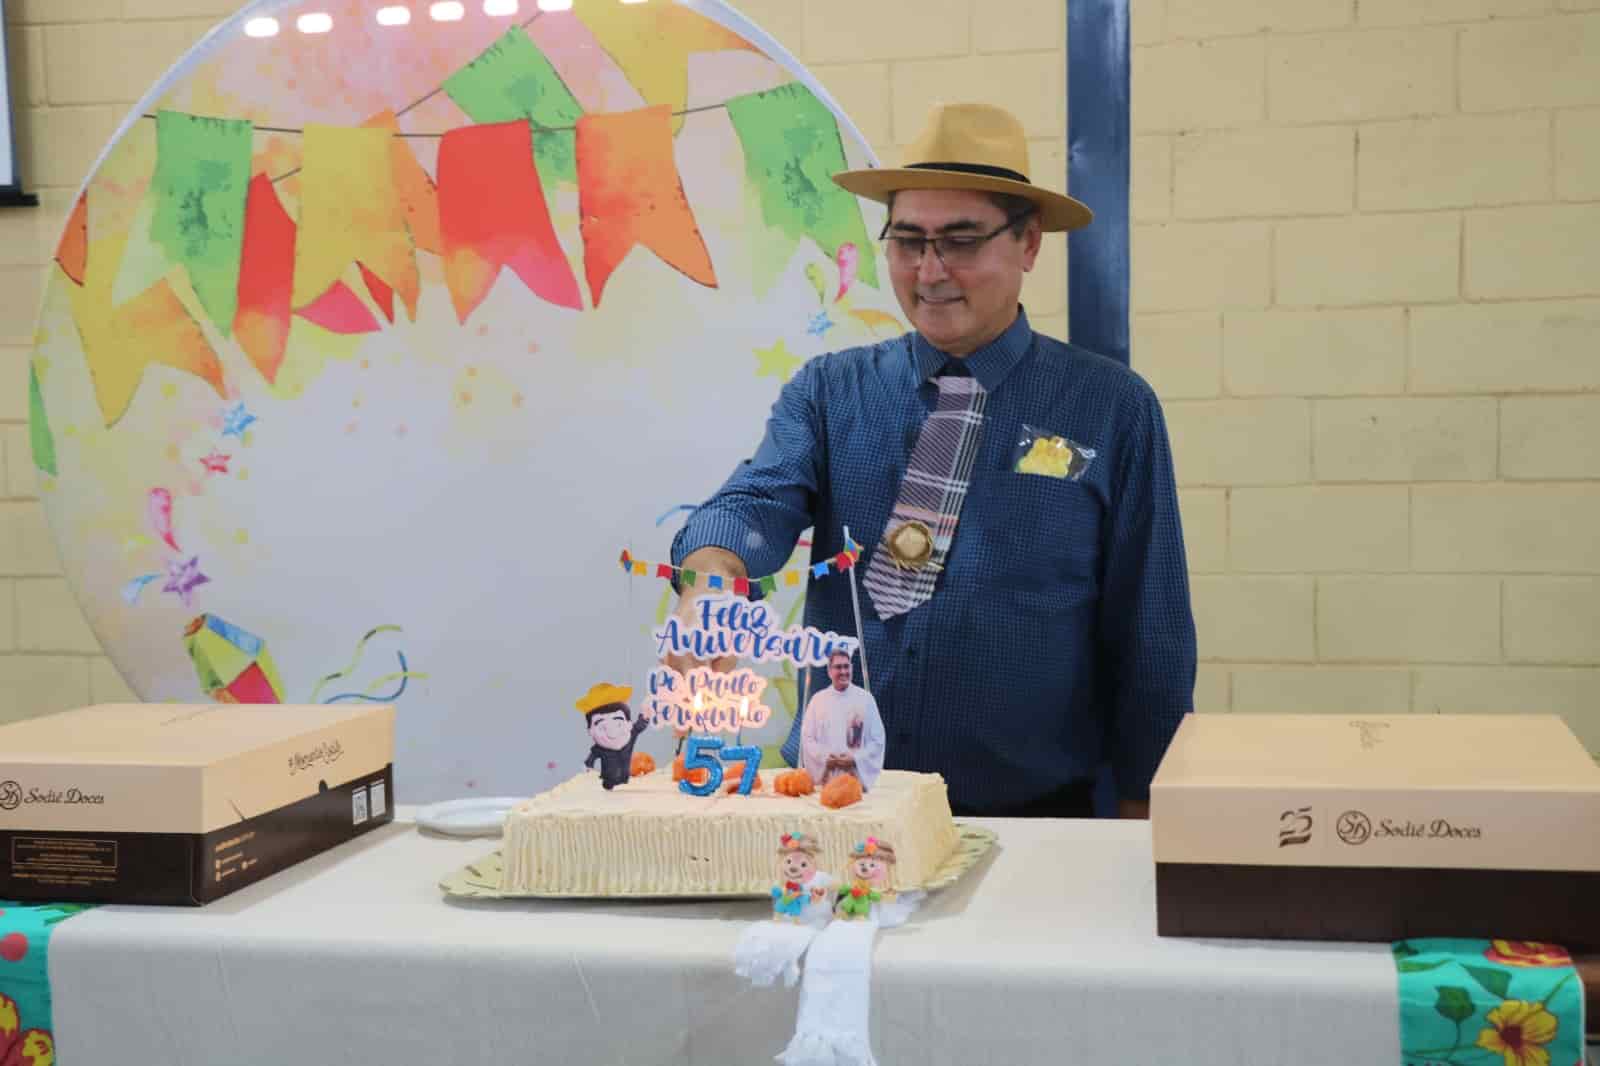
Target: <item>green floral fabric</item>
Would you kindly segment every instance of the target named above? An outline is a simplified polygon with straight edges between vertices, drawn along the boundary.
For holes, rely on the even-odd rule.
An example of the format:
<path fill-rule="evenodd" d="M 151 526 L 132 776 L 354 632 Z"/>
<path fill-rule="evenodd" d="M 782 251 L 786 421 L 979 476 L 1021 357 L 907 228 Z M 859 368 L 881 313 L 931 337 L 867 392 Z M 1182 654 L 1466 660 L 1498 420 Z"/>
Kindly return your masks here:
<path fill-rule="evenodd" d="M 1438 938 L 1398 941 L 1392 948 L 1398 974 L 1401 1047 L 1403 1066 L 1583 1066 L 1584 1000 L 1582 983 L 1567 952 L 1558 946 L 1528 941 Z"/>

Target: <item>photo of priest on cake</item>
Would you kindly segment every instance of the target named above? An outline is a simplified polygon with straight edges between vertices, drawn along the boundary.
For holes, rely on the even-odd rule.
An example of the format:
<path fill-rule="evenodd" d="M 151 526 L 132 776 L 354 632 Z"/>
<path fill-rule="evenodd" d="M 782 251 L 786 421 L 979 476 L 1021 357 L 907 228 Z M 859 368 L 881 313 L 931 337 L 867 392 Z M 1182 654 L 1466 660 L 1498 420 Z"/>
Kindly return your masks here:
<path fill-rule="evenodd" d="M 820 789 L 838 774 L 855 775 L 864 791 L 870 791 L 883 767 L 885 752 L 885 734 L 878 706 L 870 692 L 852 683 L 852 656 L 847 650 L 832 651 L 828 661 L 829 686 L 813 694 L 804 710 L 801 743 L 801 765 Z"/>
<path fill-rule="evenodd" d="M 881 253 L 897 299 L 912 329 L 903 336 L 815 356 L 793 373 L 772 407 L 764 435 L 714 494 L 689 515 L 673 542 L 672 565 L 728 580 L 760 578 L 779 572 L 808 528 L 813 564 L 847 551 L 846 529 L 861 547 L 859 627 L 849 581 L 834 577 L 807 583 L 804 624 L 860 637 L 864 677 L 881 712 L 888 769 L 940 773 L 957 816 L 1092 817 L 1098 781 L 1114 781 L 1117 814 L 1148 818 L 1150 782 L 1183 716 L 1193 710 L 1197 646 L 1171 445 L 1157 392 L 1122 359 L 1108 357 L 1037 332 L 1020 302 L 1025 279 L 1054 235 L 1090 225 L 1089 206 L 1032 180 L 1025 127 L 1013 113 L 986 103 L 936 105 L 898 167 L 850 170 L 832 177 L 845 191 L 887 206 Z M 814 732 L 813 709 L 798 713 L 782 753 L 793 765 L 814 765 L 800 752 Z M 849 755 L 848 722 L 817 727 Z M 1040 440 L 1051 441 L 1052 462 L 1029 459 Z M 679 597 L 685 619 L 702 588 Z"/>
<path fill-rule="evenodd" d="M 629 780 L 634 746 L 639 736 L 649 725 L 648 719 L 643 715 L 634 720 L 628 703 L 632 695 L 632 688 L 603 683 L 593 686 L 576 704 L 577 709 L 585 714 L 588 731 L 593 744 L 584 765 L 591 769 L 599 761 L 602 785 L 608 791 Z"/>

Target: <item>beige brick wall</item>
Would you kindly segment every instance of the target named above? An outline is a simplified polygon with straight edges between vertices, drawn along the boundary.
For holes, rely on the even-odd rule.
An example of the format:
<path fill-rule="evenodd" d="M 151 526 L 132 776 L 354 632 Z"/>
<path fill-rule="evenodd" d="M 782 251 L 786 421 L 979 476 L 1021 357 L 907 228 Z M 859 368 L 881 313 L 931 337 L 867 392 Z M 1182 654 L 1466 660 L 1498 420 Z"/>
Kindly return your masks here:
<path fill-rule="evenodd" d="M 1558 711 L 1600 752 L 1600 249 L 1600 15 L 1593 0 L 1133 0 L 1134 361 L 1167 403 L 1179 475 L 1203 655 L 1195 698 L 1202 711 Z M 233 4 L 228 0 L 10 0 L 20 140 L 43 209 L 0 213 L 0 372 L 13 384 L 0 388 L 0 718 L 126 694 L 73 605 L 42 523 L 27 443 L 22 376 L 42 270 L 75 187 L 136 96 Z M 933 99 L 975 98 L 1004 103 L 1022 115 L 1040 175 L 1059 181 L 1064 170 L 1064 0 L 741 0 L 735 5 L 785 43 L 835 93 L 879 154 L 892 162 Z M 1028 282 L 1025 298 L 1045 328 L 1064 330 L 1065 249 L 1057 241 Z"/>
<path fill-rule="evenodd" d="M 1600 755 L 1600 254 L 1600 17 L 1592 0 L 1134 0 L 1134 360 L 1169 408 L 1196 589 L 1206 711 L 1558 711 Z"/>

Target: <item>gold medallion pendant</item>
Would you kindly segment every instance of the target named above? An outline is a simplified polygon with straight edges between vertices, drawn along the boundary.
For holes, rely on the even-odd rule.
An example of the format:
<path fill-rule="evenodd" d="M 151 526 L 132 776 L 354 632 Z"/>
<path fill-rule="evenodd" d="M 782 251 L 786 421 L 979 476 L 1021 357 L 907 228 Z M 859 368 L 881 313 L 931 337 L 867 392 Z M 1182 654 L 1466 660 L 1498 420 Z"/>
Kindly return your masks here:
<path fill-rule="evenodd" d="M 901 569 L 920 570 L 931 561 L 934 546 L 932 533 L 926 525 L 919 521 L 908 521 L 900 524 L 887 535 L 885 543 L 895 565 Z"/>

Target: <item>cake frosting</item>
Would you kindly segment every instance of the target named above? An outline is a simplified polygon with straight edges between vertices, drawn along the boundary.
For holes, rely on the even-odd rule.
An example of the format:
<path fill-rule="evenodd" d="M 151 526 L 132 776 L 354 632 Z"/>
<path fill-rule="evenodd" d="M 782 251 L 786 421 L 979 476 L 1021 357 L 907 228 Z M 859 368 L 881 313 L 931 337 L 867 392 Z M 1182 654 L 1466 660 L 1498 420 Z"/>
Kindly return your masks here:
<path fill-rule="evenodd" d="M 819 868 L 838 875 L 847 868 L 849 849 L 870 836 L 893 844 L 897 860 L 891 871 L 891 887 L 898 892 L 922 886 L 943 864 L 958 845 L 944 779 L 938 774 L 884 771 L 860 802 L 839 810 L 822 807 L 816 793 L 800 797 L 778 795 L 772 787 L 778 771 L 763 771 L 761 789 L 749 795 L 721 793 L 703 797 L 685 794 L 664 768 L 606 792 L 597 773 L 583 773 L 515 807 L 507 817 L 502 845 L 503 894 L 593 896 L 700 895 L 766 895 L 772 884 L 777 842 L 784 833 L 802 832 L 817 842 Z"/>

